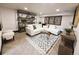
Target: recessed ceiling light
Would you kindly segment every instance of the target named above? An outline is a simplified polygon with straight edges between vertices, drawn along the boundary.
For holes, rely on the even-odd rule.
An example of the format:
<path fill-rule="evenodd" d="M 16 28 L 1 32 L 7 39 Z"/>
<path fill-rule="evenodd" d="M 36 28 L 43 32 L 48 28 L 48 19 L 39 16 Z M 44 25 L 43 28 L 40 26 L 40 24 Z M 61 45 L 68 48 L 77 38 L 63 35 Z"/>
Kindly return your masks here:
<path fill-rule="evenodd" d="M 42 14 L 42 12 L 39 13 Z"/>
<path fill-rule="evenodd" d="M 26 10 L 29 9 L 25 7 L 24 9 Z"/>
<path fill-rule="evenodd" d="M 57 12 L 61 11 L 59 10 L 61 9 L 56 9 Z"/>

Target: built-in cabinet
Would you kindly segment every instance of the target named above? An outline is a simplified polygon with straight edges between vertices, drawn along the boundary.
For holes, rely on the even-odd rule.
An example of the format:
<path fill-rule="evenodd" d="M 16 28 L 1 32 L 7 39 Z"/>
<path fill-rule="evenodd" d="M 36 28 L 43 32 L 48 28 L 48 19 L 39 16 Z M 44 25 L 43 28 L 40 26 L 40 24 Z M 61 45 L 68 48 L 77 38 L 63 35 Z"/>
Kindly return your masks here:
<path fill-rule="evenodd" d="M 35 16 L 36 14 L 32 12 L 21 10 L 17 10 L 17 12 L 18 18 L 17 16 L 18 20 L 18 29 L 20 32 L 25 31 L 26 24 L 33 24 L 35 19 Z"/>

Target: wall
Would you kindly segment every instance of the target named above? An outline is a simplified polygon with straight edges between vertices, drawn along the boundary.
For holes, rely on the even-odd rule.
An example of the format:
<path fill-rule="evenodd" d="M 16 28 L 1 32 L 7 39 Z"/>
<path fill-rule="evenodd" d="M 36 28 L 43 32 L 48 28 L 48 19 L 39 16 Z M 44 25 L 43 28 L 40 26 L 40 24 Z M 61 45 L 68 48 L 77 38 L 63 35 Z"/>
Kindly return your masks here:
<path fill-rule="evenodd" d="M 3 30 L 11 30 L 15 31 L 18 30 L 17 23 L 17 21 L 16 10 L 11 9 L 7 8 L 0 7 L 0 20 L 2 24 Z"/>
<path fill-rule="evenodd" d="M 38 22 L 44 23 L 44 17 L 40 16 L 42 17 L 39 16 L 34 17 L 36 18 L 36 23 L 40 23 Z"/>
<path fill-rule="evenodd" d="M 71 28 L 71 27 L 73 20 L 73 15 L 64 15 L 63 17 L 62 15 L 62 20 L 61 24 L 62 28 Z"/>

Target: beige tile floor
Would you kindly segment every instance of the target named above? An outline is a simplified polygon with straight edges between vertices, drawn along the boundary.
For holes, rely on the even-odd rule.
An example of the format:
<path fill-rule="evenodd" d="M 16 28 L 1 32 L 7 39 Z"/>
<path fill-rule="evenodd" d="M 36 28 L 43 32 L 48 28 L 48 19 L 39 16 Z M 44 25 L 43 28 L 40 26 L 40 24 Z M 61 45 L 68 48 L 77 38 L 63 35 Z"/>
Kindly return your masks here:
<path fill-rule="evenodd" d="M 26 37 L 26 33 L 24 32 L 20 33 L 15 33 L 15 40 L 12 40 L 7 42 L 3 44 L 2 54 L 5 55 L 40 55 L 40 53 L 27 41 Z M 61 48 L 59 48 L 59 52 L 60 54 L 64 54 L 65 56 L 66 53 L 65 53 L 68 48 L 65 48 L 65 50 L 62 50 L 65 52 L 63 53 Z M 69 52 L 68 51 L 67 54 L 71 54 Z M 61 45 L 60 47 L 62 47 Z M 18 50 L 17 48 L 18 46 Z M 60 52 L 61 52 L 62 53 L 60 53 Z"/>
<path fill-rule="evenodd" d="M 4 55 L 8 54 L 6 55 L 21 55 L 19 54 L 24 55 L 24 54 L 27 55 L 39 55 L 40 53 L 29 43 L 26 39 L 26 33 L 24 32 L 20 33 L 16 33 L 15 36 L 15 40 L 12 40 L 6 43 L 4 43 L 3 48 L 2 54 Z M 23 47 L 18 50 L 15 48 L 22 45 L 23 45 L 24 43 L 25 47 Z M 13 49 L 16 49 L 16 50 L 14 53 Z M 19 52 L 15 52 L 17 51 L 19 51 Z"/>

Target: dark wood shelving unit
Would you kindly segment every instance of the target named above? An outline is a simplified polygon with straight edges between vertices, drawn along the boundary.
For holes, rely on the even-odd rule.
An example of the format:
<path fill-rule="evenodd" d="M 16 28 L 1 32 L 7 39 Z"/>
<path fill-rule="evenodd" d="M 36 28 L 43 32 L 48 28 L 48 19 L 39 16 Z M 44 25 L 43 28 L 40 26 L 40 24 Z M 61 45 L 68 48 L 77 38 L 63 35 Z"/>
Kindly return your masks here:
<path fill-rule="evenodd" d="M 17 10 L 17 14 L 18 26 L 18 31 L 20 32 L 24 32 L 25 30 L 26 24 L 33 24 L 35 22 L 33 22 L 35 19 L 36 14 L 32 12 L 21 10 Z"/>

